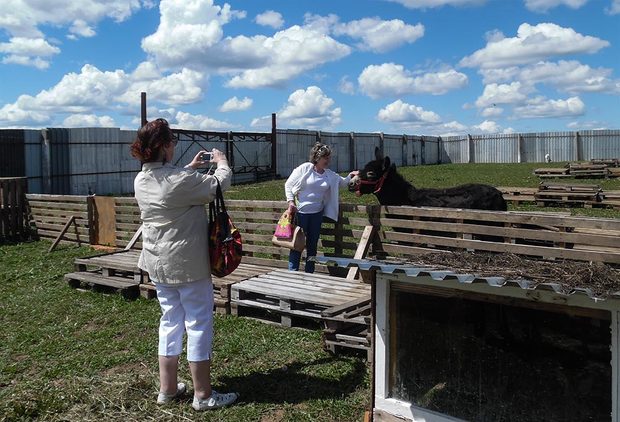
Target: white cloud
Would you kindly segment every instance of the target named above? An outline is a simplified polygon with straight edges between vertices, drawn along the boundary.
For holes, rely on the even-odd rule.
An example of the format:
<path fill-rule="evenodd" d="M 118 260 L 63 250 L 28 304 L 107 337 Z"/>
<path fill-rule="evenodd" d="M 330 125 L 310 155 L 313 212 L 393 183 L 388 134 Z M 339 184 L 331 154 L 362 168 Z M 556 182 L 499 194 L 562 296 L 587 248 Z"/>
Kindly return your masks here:
<path fill-rule="evenodd" d="M 495 117 L 500 116 L 503 112 L 503 108 L 499 107 L 488 107 L 483 109 L 481 113 L 482 117 L 488 118 L 489 117 Z"/>
<path fill-rule="evenodd" d="M 68 37 L 76 40 L 77 36 L 86 37 L 92 37 L 97 34 L 90 25 L 86 21 L 78 19 L 73 22 L 73 25 L 68 30 L 72 33 Z"/>
<path fill-rule="evenodd" d="M 610 7 L 605 9 L 605 12 L 611 15 L 620 14 L 620 0 L 612 0 Z"/>
<path fill-rule="evenodd" d="M 42 40 L 44 44 L 50 45 L 40 27 L 69 28 L 69 37 L 74 39 L 78 36 L 90 36 L 94 35 L 93 25 L 106 18 L 110 18 L 120 23 L 141 8 L 141 2 L 137 0 L 55 0 L 43 1 L 21 0 L 9 0 L 2 3 L 2 14 L 0 14 L 0 30 L 6 31 L 13 39 Z M 58 48 L 54 46 L 54 52 L 46 56 L 38 54 L 30 55 L 24 52 L 12 53 L 13 57 L 5 62 L 29 65 L 34 65 L 43 63 L 41 57 L 48 57 L 59 52 Z M 36 67 L 46 68 L 48 64 Z"/>
<path fill-rule="evenodd" d="M 316 86 L 310 86 L 306 89 L 298 89 L 289 96 L 287 104 L 277 113 L 278 121 L 290 127 L 298 127 L 312 129 L 322 129 L 331 128 L 339 124 L 341 120 L 341 109 L 338 107 L 334 108 L 334 100 L 326 96 L 320 88 Z M 259 122 L 258 120 L 252 123 L 254 127 Z"/>
<path fill-rule="evenodd" d="M 420 76 L 416 76 L 401 65 L 390 63 L 385 63 L 381 65 L 371 65 L 365 68 L 358 78 L 359 87 L 361 91 L 372 98 L 377 98 L 389 96 L 398 96 L 410 94 L 426 94 L 439 95 L 444 94 L 450 91 L 464 87 L 468 81 L 467 76 L 453 69 L 449 69 L 433 73 L 427 73 Z"/>
<path fill-rule="evenodd" d="M 354 95 L 355 93 L 355 88 L 354 83 L 348 80 L 348 76 L 343 76 L 340 80 L 338 86 L 338 91 L 345 94 L 350 95 Z"/>
<path fill-rule="evenodd" d="M 50 44 L 43 38 L 11 37 L 7 43 L 0 43 L 0 53 L 7 54 L 2 58 L 2 62 L 6 64 L 10 63 L 36 67 L 42 69 L 49 67 L 49 62 L 48 58 L 61 52 L 59 48 Z"/>
<path fill-rule="evenodd" d="M 525 5 L 527 9 L 536 12 L 546 12 L 550 9 L 563 5 L 573 9 L 577 9 L 583 6 L 589 0 L 525 0 Z"/>
<path fill-rule="evenodd" d="M 399 3 L 406 7 L 410 9 L 422 9 L 439 7 L 446 6 L 476 6 L 484 4 L 488 0 L 386 0 L 389 1 Z"/>
<path fill-rule="evenodd" d="M 101 116 L 97 116 L 93 114 L 73 114 L 64 119 L 62 125 L 69 128 L 76 127 L 116 127 L 116 125 L 113 118 L 107 115 Z"/>
<path fill-rule="evenodd" d="M 235 126 L 229 123 L 216 120 L 200 114 L 196 115 L 179 111 L 176 115 L 174 121 L 170 122 L 171 126 L 176 128 L 192 130 L 226 130 L 233 129 Z"/>
<path fill-rule="evenodd" d="M 256 88 L 284 86 L 290 79 L 330 61 L 338 60 L 351 53 L 351 48 L 336 41 L 325 33 L 307 26 L 292 26 L 276 33 L 271 37 L 261 35 L 247 36 L 223 37 L 223 26 L 233 18 L 245 16 L 245 12 L 232 11 L 228 5 L 221 7 L 213 5 L 211 0 L 179 0 L 175 2 L 170 0 L 162 2 L 160 7 L 161 17 L 157 31 L 142 40 L 142 47 L 162 69 L 176 69 L 182 66 L 203 72 L 207 69 L 212 69 L 232 76 L 226 85 L 233 88 Z"/>
<path fill-rule="evenodd" d="M 500 125 L 493 121 L 487 120 L 484 121 L 478 125 L 474 125 L 472 128 L 478 131 L 486 133 L 500 133 L 502 129 Z"/>
<path fill-rule="evenodd" d="M 606 124 L 602 122 L 596 121 L 583 121 L 581 122 L 577 121 L 573 121 L 566 125 L 568 129 L 575 130 L 603 130 L 611 128 Z"/>
<path fill-rule="evenodd" d="M 493 68 L 527 64 L 555 56 L 573 54 L 594 53 L 603 48 L 609 46 L 609 42 L 592 36 L 585 36 L 576 32 L 571 28 L 565 28 L 552 23 L 543 23 L 533 26 L 527 23 L 523 23 L 518 28 L 517 37 L 497 39 L 488 42 L 486 46 L 460 61 L 461 66 L 470 67 Z"/>
<path fill-rule="evenodd" d="M 324 63 L 337 60 L 350 54 L 351 48 L 340 43 L 327 35 L 306 27 L 293 26 L 285 30 L 277 32 L 273 37 L 256 36 L 242 40 L 238 37 L 223 45 L 222 52 L 222 57 L 243 57 L 247 55 L 259 56 L 265 59 L 265 63 L 258 63 L 254 68 L 242 71 L 239 75 L 234 76 L 227 85 L 234 88 L 254 88 L 282 86 L 291 79 Z M 236 44 L 235 41 L 244 41 Z"/>
<path fill-rule="evenodd" d="M 119 101 L 129 104 L 138 104 L 140 101 L 140 92 L 147 92 L 149 100 L 159 101 L 166 104 L 176 105 L 193 103 L 198 101 L 202 98 L 203 92 L 202 87 L 205 82 L 206 77 L 200 72 L 184 68 L 179 72 L 174 73 L 164 76 L 160 74 L 155 77 L 155 74 L 147 75 L 144 74 L 145 68 L 139 68 L 140 73 L 145 79 L 141 80 L 132 75 L 133 83 L 118 97 Z"/>
<path fill-rule="evenodd" d="M 565 100 L 553 100 L 542 97 L 536 97 L 527 101 L 525 105 L 514 108 L 514 115 L 519 118 L 536 118 L 559 117 L 564 117 L 583 115 L 585 110 L 585 105 L 579 97 L 572 97 Z"/>
<path fill-rule="evenodd" d="M 122 106 L 131 106 L 133 111 L 140 102 L 140 92 L 144 91 L 148 93 L 148 101 L 166 104 L 185 104 L 196 101 L 201 98 L 202 92 L 203 75 L 198 72 L 187 69 L 164 76 L 151 64 L 146 62 L 139 65 L 134 73 L 128 74 L 122 70 L 102 71 L 91 65 L 84 65 L 79 73 L 68 73 L 54 86 L 35 95 L 22 95 L 12 104 L 7 104 L 0 110 L 0 122 L 24 123 L 30 125 L 34 122 L 48 123 L 53 115 L 69 114 L 91 114 L 95 111 L 108 110 L 122 110 Z"/>
<path fill-rule="evenodd" d="M 486 108 L 490 106 L 494 106 L 497 104 L 511 104 L 523 102 L 527 97 L 528 89 L 523 86 L 520 82 L 514 82 L 510 84 L 498 84 L 494 83 L 485 86 L 483 93 L 476 101 L 475 105 L 480 108 Z"/>
<path fill-rule="evenodd" d="M 483 76 L 483 80 L 486 84 L 516 80 L 525 86 L 533 86 L 537 84 L 546 84 L 552 86 L 561 91 L 571 93 L 596 92 L 611 94 L 620 94 L 620 80 L 611 80 L 612 69 L 604 68 L 592 68 L 577 61 L 560 61 L 558 62 L 542 62 L 522 67 L 513 67 L 502 69 L 481 69 L 480 72 Z"/>
<path fill-rule="evenodd" d="M 437 123 L 441 120 L 439 115 L 432 111 L 425 110 L 421 107 L 403 102 L 399 99 L 379 111 L 377 116 L 379 120 L 384 122 L 404 124 L 419 123 Z"/>
<path fill-rule="evenodd" d="M 280 28 L 285 24 L 281 14 L 272 10 L 268 10 L 256 16 L 255 20 L 257 24 L 264 26 L 268 26 L 278 30 Z"/>
<path fill-rule="evenodd" d="M 521 80 L 533 83 L 545 83 L 553 86 L 562 91 L 571 93 L 596 92 L 615 94 L 620 94 L 620 80 L 615 80 L 609 79 L 612 73 L 611 69 L 600 68 L 594 69 L 587 65 L 582 64 L 576 61 L 560 61 L 556 63 L 548 62 L 541 62 L 531 66 L 522 69 L 517 77 Z"/>
<path fill-rule="evenodd" d="M 40 127 L 48 124 L 52 121 L 50 113 L 41 111 L 24 109 L 15 103 L 16 104 L 7 104 L 0 108 L 0 124 L 3 128 L 20 127 Z"/>
<path fill-rule="evenodd" d="M 234 96 L 223 103 L 219 108 L 220 112 L 240 111 L 247 110 L 252 106 L 253 100 L 247 97 L 240 100 L 235 96 Z"/>
<path fill-rule="evenodd" d="M 156 62 L 165 68 L 171 68 L 181 66 L 193 58 L 199 62 L 207 59 L 204 55 L 208 53 L 210 48 L 219 42 L 223 36 L 223 26 L 233 18 L 245 16 L 244 12 L 232 11 L 228 3 L 222 7 L 214 5 L 212 0 L 161 0 L 160 5 L 160 22 L 156 32 L 146 37 L 142 41 L 143 50 L 153 56 Z M 211 60 L 215 61 L 221 58 L 212 57 Z"/>
<path fill-rule="evenodd" d="M 338 36 L 345 35 L 355 39 L 360 39 L 361 43 L 357 44 L 358 48 L 375 52 L 385 52 L 396 48 L 405 43 L 412 43 L 423 36 L 425 29 L 422 24 L 410 25 L 399 19 L 395 19 L 387 21 L 376 17 L 336 24 L 333 29 L 333 33 Z"/>

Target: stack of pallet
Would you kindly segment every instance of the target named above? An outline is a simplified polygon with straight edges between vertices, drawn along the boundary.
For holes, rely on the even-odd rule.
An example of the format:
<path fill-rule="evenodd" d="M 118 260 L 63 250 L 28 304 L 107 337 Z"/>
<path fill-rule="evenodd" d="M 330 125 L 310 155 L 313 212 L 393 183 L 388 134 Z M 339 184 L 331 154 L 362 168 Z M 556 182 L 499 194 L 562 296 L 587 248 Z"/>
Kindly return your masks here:
<path fill-rule="evenodd" d="M 606 177 L 608 176 L 607 164 L 597 164 L 587 163 L 583 164 L 579 163 L 569 163 L 569 174 L 574 177 L 585 177 L 589 178 Z"/>
<path fill-rule="evenodd" d="M 541 178 L 551 178 L 572 177 L 569 173 L 569 168 L 539 168 L 534 170 L 535 175 Z"/>
<path fill-rule="evenodd" d="M 535 195 L 535 200 L 537 204 L 543 206 L 551 204 L 561 203 L 564 205 L 572 205 L 577 204 L 592 208 L 592 204 L 598 203 L 602 201 L 601 188 L 597 185 L 581 184 L 577 185 L 559 184 L 541 184 L 538 191 Z"/>

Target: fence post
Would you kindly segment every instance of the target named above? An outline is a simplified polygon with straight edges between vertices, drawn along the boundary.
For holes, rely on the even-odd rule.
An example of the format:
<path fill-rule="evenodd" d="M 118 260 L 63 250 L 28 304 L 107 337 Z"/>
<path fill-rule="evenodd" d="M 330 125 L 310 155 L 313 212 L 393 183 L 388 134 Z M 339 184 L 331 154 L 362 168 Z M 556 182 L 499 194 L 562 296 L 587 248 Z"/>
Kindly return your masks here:
<path fill-rule="evenodd" d="M 379 145 L 380 149 L 384 156 L 387 154 L 385 154 L 384 145 L 384 134 L 385 133 L 381 132 L 379 134 Z"/>
<path fill-rule="evenodd" d="M 438 138 L 437 136 L 437 148 L 438 160 L 438 164 L 442 164 L 443 160 L 442 161 L 443 156 L 442 151 L 442 139 L 440 135 Z"/>
<path fill-rule="evenodd" d="M 470 134 L 467 134 L 468 146 L 469 158 L 468 162 L 470 163 L 474 163 L 475 161 L 475 149 L 473 144 L 473 140 Z"/>
<path fill-rule="evenodd" d="M 408 160 L 407 141 L 407 135 L 403 133 L 402 138 L 402 161 L 403 159 L 402 165 L 404 166 L 408 166 Z"/>
<path fill-rule="evenodd" d="M 357 169 L 357 165 L 355 160 L 356 156 L 355 151 L 355 139 L 354 132 L 350 132 L 349 137 L 349 166 L 350 170 L 352 170 Z"/>
<path fill-rule="evenodd" d="M 518 145 L 517 146 L 517 162 L 522 164 L 523 160 L 522 156 L 523 152 L 523 138 L 521 134 L 518 134 L 517 141 Z"/>
<path fill-rule="evenodd" d="M 277 141 L 276 118 L 276 113 L 272 113 L 272 118 L 271 141 L 271 157 L 272 177 L 275 179 L 277 175 Z"/>
<path fill-rule="evenodd" d="M 581 158 L 580 149 L 580 136 L 578 131 L 576 131 L 574 137 L 573 144 L 574 142 L 574 160 L 576 161 L 580 161 L 582 157 Z"/>
<path fill-rule="evenodd" d="M 43 193 L 47 194 L 51 193 L 51 159 L 49 133 L 48 129 L 43 129 L 41 132 L 41 169 L 42 187 Z"/>

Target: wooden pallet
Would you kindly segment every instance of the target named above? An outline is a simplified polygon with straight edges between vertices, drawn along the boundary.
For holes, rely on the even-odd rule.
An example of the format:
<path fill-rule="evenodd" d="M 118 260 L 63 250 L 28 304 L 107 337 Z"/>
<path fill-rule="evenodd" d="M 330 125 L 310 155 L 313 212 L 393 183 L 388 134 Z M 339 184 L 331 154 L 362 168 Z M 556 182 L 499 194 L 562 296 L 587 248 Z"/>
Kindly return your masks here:
<path fill-rule="evenodd" d="M 82 258 L 77 258 L 74 262 L 77 271 L 89 271 L 96 270 L 104 276 L 113 276 L 118 275 L 131 276 L 136 283 L 149 283 L 148 275 L 140 270 L 137 265 L 140 254 L 140 250 L 123 250 L 114 252 L 103 254 Z"/>
<path fill-rule="evenodd" d="M 514 205 L 518 205 L 524 203 L 528 203 L 535 202 L 534 195 L 538 190 L 537 188 L 515 187 L 498 187 L 497 189 L 501 191 L 503 196 L 504 200 L 513 204 Z"/>
<path fill-rule="evenodd" d="M 540 177 L 554 177 L 569 176 L 569 169 L 565 168 L 539 168 L 534 170 L 534 175 L 536 175 Z"/>
<path fill-rule="evenodd" d="M 231 310 L 233 314 L 248 317 L 248 313 L 264 322 L 269 322 L 286 327 L 298 326 L 308 320 L 320 322 L 324 320 L 321 314 L 326 309 L 347 303 L 353 300 L 364 298 L 370 299 L 370 286 L 359 281 L 319 274 L 308 274 L 301 272 L 293 272 L 286 270 L 276 270 L 232 285 L 231 292 Z"/>
<path fill-rule="evenodd" d="M 326 349 L 335 353 L 340 347 L 366 350 L 369 361 L 372 359 L 371 352 L 370 328 L 371 320 L 371 301 L 369 297 L 363 297 L 346 303 L 326 309 L 321 313 L 325 326 L 323 333 L 323 337 L 324 345 Z"/>
<path fill-rule="evenodd" d="M 96 272 L 91 272 L 84 271 L 80 272 L 67 273 L 64 277 L 70 286 L 74 288 L 87 287 L 97 291 L 109 290 L 117 292 L 127 299 L 134 299 L 138 297 L 139 293 L 139 284 L 125 277 L 117 276 L 105 276 Z"/>
<path fill-rule="evenodd" d="M 146 298 L 156 298 L 155 288 L 149 279 L 148 274 L 140 270 L 137 265 L 140 254 L 139 250 L 130 249 L 76 259 L 75 261 L 76 273 L 88 275 L 97 274 L 102 277 L 91 278 L 93 283 L 98 283 L 104 285 L 106 280 L 111 281 L 122 279 L 131 281 L 139 286 L 140 295 Z M 239 281 L 269 272 L 272 268 L 264 266 L 241 263 L 233 273 L 223 278 L 213 277 L 215 311 L 219 313 L 230 314 L 230 286 Z"/>
<path fill-rule="evenodd" d="M 591 159 L 589 163 L 594 164 L 605 165 L 609 167 L 620 167 L 620 159 L 618 158 L 613 158 L 611 159 Z"/>

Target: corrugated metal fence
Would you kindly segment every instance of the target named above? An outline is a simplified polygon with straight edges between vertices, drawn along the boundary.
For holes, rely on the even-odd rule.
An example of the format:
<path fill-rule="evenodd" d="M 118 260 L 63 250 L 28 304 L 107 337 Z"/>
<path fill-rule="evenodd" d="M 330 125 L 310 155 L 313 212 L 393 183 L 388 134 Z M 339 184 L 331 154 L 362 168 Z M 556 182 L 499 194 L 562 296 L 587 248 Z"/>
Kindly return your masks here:
<path fill-rule="evenodd" d="M 331 168 L 340 173 L 360 168 L 374 158 L 375 147 L 379 147 L 398 166 L 404 166 L 446 163 L 499 163 L 544 162 L 545 154 L 550 154 L 553 161 L 579 161 L 600 158 L 620 158 L 620 130 L 605 130 L 573 132 L 524 133 L 443 137 L 386 134 L 378 133 L 330 132 L 278 129 L 276 133 L 276 164 L 272 163 L 271 133 L 210 132 L 176 130 L 179 143 L 176 159 L 179 164 L 185 164 L 201 149 L 218 148 L 226 152 L 235 170 L 234 182 L 239 183 L 260 180 L 275 173 L 285 178 L 299 164 L 308 160 L 308 153 L 314 143 L 319 140 L 332 146 L 333 155 Z M 0 130 L 0 177 L 28 176 L 29 192 L 82 195 L 90 193 L 123 195 L 133 193 L 133 180 L 139 169 L 139 163 L 129 155 L 129 147 L 137 132 L 113 128 L 50 128 L 41 130 Z"/>

